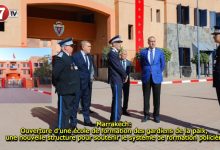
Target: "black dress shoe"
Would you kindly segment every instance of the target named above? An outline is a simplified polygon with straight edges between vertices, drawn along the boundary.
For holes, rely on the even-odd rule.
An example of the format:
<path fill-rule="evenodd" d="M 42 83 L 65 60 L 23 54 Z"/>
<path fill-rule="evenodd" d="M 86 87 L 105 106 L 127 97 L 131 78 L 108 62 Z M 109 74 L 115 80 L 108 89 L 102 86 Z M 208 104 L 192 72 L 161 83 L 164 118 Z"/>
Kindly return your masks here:
<path fill-rule="evenodd" d="M 95 124 L 91 122 L 87 123 L 84 123 L 84 127 L 85 126 L 95 127 Z"/>
<path fill-rule="evenodd" d="M 127 111 L 123 111 L 123 113 L 122 114 L 126 116 L 130 116 L 130 115 Z"/>
<path fill-rule="evenodd" d="M 154 118 L 154 122 L 159 123 L 160 123 L 160 117 L 159 116 L 155 116 Z"/>
<path fill-rule="evenodd" d="M 94 111 L 90 110 L 89 109 L 89 113 L 96 113 Z"/>
<path fill-rule="evenodd" d="M 83 112 L 82 109 L 79 109 L 78 112 L 80 114 L 84 113 Z"/>
<path fill-rule="evenodd" d="M 147 122 L 149 120 L 149 116 L 144 116 L 144 119 L 143 117 L 142 122 Z"/>

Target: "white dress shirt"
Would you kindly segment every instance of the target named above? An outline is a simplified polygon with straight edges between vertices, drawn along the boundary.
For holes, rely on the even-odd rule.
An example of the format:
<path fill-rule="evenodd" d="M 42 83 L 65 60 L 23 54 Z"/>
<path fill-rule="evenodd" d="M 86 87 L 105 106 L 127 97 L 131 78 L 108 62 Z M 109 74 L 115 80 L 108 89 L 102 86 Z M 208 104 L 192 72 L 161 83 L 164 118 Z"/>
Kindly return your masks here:
<path fill-rule="evenodd" d="M 149 63 L 151 63 L 150 58 L 151 49 L 152 51 L 153 51 L 153 59 L 154 61 L 155 53 L 155 49 L 156 48 L 150 49 L 149 47 L 148 54 L 148 59 Z"/>
<path fill-rule="evenodd" d="M 126 59 L 122 60 L 121 59 L 121 63 L 124 69 L 126 70 L 127 63 Z"/>
<path fill-rule="evenodd" d="M 81 55 L 82 53 L 85 63 L 87 59 L 88 65 L 88 71 L 89 69 L 90 63 L 88 57 L 88 56 L 85 52 L 81 50 Z"/>

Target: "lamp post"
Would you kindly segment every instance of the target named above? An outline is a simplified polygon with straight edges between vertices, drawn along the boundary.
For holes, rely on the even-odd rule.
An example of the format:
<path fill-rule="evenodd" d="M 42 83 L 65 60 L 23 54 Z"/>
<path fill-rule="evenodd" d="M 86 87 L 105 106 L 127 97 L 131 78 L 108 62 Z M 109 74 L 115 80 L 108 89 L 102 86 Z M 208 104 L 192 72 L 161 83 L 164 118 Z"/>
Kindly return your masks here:
<path fill-rule="evenodd" d="M 197 1 L 197 12 L 196 10 L 197 16 L 196 14 L 197 18 L 197 48 L 198 62 L 198 70 L 197 68 L 198 72 L 198 79 L 200 79 L 200 55 L 199 42 L 199 13 L 198 4 L 198 0 Z"/>

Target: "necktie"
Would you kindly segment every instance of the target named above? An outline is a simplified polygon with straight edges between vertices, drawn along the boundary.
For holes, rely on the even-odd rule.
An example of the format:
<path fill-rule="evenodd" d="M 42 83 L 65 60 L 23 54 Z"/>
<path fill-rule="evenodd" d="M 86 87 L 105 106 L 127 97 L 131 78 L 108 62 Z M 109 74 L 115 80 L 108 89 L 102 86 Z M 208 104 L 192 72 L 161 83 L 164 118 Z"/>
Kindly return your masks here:
<path fill-rule="evenodd" d="M 153 50 L 150 50 L 150 63 L 152 66 L 153 62 Z"/>
<path fill-rule="evenodd" d="M 126 67 L 125 60 L 123 60 L 122 63 L 124 70 L 126 70 Z"/>
<path fill-rule="evenodd" d="M 89 69 L 88 58 L 88 57 L 85 53 L 85 61 L 88 69 Z"/>

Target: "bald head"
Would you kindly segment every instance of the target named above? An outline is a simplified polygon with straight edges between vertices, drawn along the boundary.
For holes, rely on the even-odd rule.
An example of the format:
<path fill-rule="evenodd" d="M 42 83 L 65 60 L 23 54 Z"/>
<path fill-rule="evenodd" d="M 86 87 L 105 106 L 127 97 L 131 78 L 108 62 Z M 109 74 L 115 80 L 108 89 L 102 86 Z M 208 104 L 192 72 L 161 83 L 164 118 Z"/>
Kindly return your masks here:
<path fill-rule="evenodd" d="M 150 49 L 151 48 L 152 49 L 156 47 L 156 38 L 154 36 L 150 36 L 148 39 L 148 44 Z"/>
<path fill-rule="evenodd" d="M 81 41 L 81 46 L 83 51 L 87 54 L 89 54 L 91 50 L 91 43 L 87 41 Z"/>
<path fill-rule="evenodd" d="M 126 50 L 122 50 L 120 53 L 121 58 L 122 60 L 126 60 L 127 58 L 127 51 Z"/>

